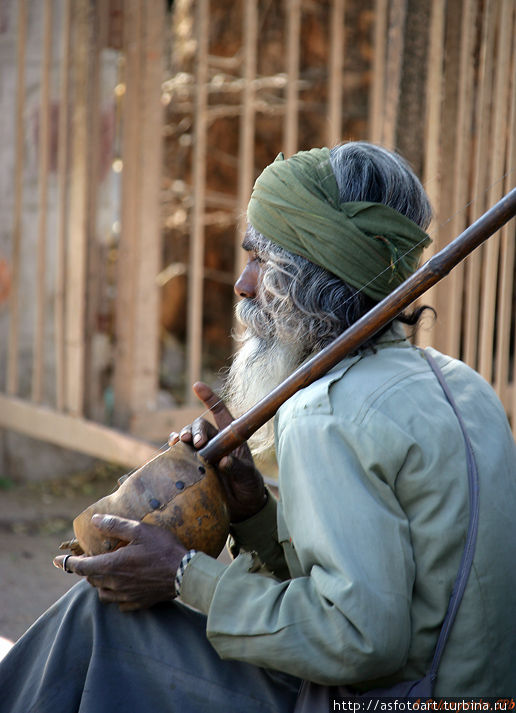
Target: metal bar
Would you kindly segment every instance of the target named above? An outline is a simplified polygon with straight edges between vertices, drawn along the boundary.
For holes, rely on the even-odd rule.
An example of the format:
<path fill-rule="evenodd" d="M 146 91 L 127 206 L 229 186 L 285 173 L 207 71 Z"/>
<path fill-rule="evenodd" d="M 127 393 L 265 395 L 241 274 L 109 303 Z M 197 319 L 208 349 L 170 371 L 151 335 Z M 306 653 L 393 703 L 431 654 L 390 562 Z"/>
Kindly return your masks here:
<path fill-rule="evenodd" d="M 193 161 L 193 215 L 192 219 L 188 311 L 187 319 L 188 329 L 187 349 L 188 355 L 188 371 L 187 384 L 190 385 L 200 378 L 202 367 L 202 336 L 204 257 L 204 222 L 206 179 L 206 160 L 207 126 L 206 115 L 208 98 L 207 91 L 208 74 L 209 16 L 209 0 L 198 0 L 196 17 L 197 39 L 196 94 Z M 186 398 L 189 403 L 195 403 L 195 397 L 188 386 Z"/>
<path fill-rule="evenodd" d="M 300 0 L 287 0 L 287 39 L 286 58 L 287 64 L 286 71 L 287 75 L 285 120 L 284 131 L 284 150 L 287 157 L 293 155 L 298 150 L 298 127 L 299 99 L 298 95 L 300 48 L 301 10 Z"/>
<path fill-rule="evenodd" d="M 453 218 L 452 222 L 453 233 L 457 234 L 463 230 L 466 224 L 466 218 L 464 208 L 467 202 L 468 190 L 469 183 L 471 122 L 472 118 L 472 98 L 473 38 L 475 30 L 475 20 L 476 4 L 475 0 L 465 0 L 463 11 L 459 73 L 460 80 L 459 87 L 456 144 L 454 164 Z M 463 301 L 462 297 L 464 277 L 463 265 L 459 265 L 450 278 L 449 288 L 454 298 L 448 306 L 447 339 L 446 351 L 452 356 L 460 357 L 460 347 Z"/>
<path fill-rule="evenodd" d="M 382 139 L 382 132 L 384 113 L 384 99 L 386 72 L 386 58 L 388 15 L 388 0 L 376 0 L 375 5 L 375 10 L 373 50 L 373 73 L 371 85 L 371 91 L 369 103 L 370 108 L 369 115 L 369 132 L 370 140 L 375 143 L 380 143 Z"/>
<path fill-rule="evenodd" d="M 244 264 L 244 255 L 240 245 L 246 229 L 246 210 L 254 179 L 255 98 L 254 80 L 256 79 L 257 63 L 258 15 L 257 0 L 246 0 L 244 5 L 243 22 L 243 42 L 244 64 L 243 71 L 244 83 L 242 95 L 242 107 L 240 119 L 239 142 L 238 208 L 238 227 L 236 239 L 235 264 L 235 277 L 239 276 Z"/>
<path fill-rule="evenodd" d="M 207 461 L 215 463 L 245 441 L 259 428 L 272 418 L 280 406 L 298 390 L 307 386 L 322 376 L 348 354 L 354 352 L 365 340 L 370 338 L 458 264 L 472 251 L 516 214 L 516 187 L 485 214 L 447 246 L 435 255 L 401 285 L 324 349 L 302 365 L 267 396 L 223 430 L 198 452 Z"/>
<path fill-rule="evenodd" d="M 36 313 L 33 356 L 32 389 L 32 400 L 37 403 L 41 402 L 43 387 L 44 355 L 45 297 L 47 226 L 48 175 L 50 140 L 50 99 L 49 92 L 52 50 L 52 0 L 45 0 L 44 7 L 43 46 L 43 54 L 41 68 L 41 88 L 39 122 L 38 151 L 39 156 L 38 177 L 38 228 L 36 294 Z"/>
<path fill-rule="evenodd" d="M 473 167 L 473 201 L 472 210 L 475 217 L 482 214 L 487 204 L 487 182 L 490 151 L 489 124 L 492 95 L 492 81 L 495 33 L 497 14 L 493 11 L 492 0 L 486 0 L 484 12 L 479 64 L 479 70 L 476 112 L 478 122 L 475 143 L 475 151 Z M 464 320 L 464 359 L 472 368 L 477 367 L 479 306 L 481 277 L 481 261 L 484 248 L 480 248 L 467 259 L 465 315 Z"/>
<path fill-rule="evenodd" d="M 18 4 L 17 59 L 16 132 L 14 191 L 14 208 L 13 231 L 12 260 L 12 287 L 9 303 L 9 339 L 7 361 L 7 393 L 14 395 L 18 389 L 18 356 L 19 334 L 19 292 L 22 232 L 23 175 L 25 120 L 25 73 L 27 30 L 27 5 L 26 0 L 20 0 Z"/>
<path fill-rule="evenodd" d="M 332 5 L 330 23 L 330 71 L 329 94 L 329 107 L 328 114 L 329 128 L 328 145 L 333 146 L 342 140 L 342 108 L 343 86 L 343 67 L 345 52 L 345 35 L 344 30 L 345 0 L 333 0 Z"/>
<path fill-rule="evenodd" d="M 387 148 L 392 150 L 395 148 L 398 119 L 398 112 L 400 96 L 402 66 L 403 62 L 405 21 L 407 12 L 407 0 L 392 0 L 390 11 L 388 37 L 386 69 L 386 88 L 384 99 L 382 133 L 381 143 Z"/>
<path fill-rule="evenodd" d="M 489 197 L 490 202 L 497 200 L 503 191 L 503 184 L 499 179 L 503 174 L 505 162 L 508 106 L 508 93 L 511 65 L 510 49 L 512 34 L 512 12 L 514 5 L 513 0 L 502 0 L 497 48 L 496 75 L 495 81 L 493 126 L 492 156 Z M 495 337 L 494 332 L 495 323 L 498 264 L 500 248 L 500 235 L 496 235 L 486 248 L 483 263 L 483 290 L 481 307 L 479 363 L 479 372 L 490 382 L 493 378 L 493 357 Z"/>
<path fill-rule="evenodd" d="M 68 199 L 68 155 L 69 133 L 68 108 L 69 96 L 71 31 L 71 2 L 65 2 L 63 8 L 61 58 L 60 62 L 61 68 L 59 107 L 59 123 L 57 171 L 58 193 L 59 198 L 58 209 L 56 257 L 55 316 L 56 406 L 58 411 L 62 411 L 65 404 L 66 373 L 65 330 L 65 295 L 66 273 L 67 213 Z"/>

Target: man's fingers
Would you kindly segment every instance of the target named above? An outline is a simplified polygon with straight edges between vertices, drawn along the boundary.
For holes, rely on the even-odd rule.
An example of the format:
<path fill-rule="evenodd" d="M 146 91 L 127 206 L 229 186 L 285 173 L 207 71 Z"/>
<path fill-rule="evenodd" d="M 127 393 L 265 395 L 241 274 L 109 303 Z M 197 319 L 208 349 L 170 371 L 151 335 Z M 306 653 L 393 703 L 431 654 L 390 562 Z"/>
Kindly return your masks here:
<path fill-rule="evenodd" d="M 192 387 L 195 394 L 205 405 L 211 412 L 219 429 L 225 428 L 227 426 L 233 421 L 233 417 L 223 401 L 216 395 L 208 385 L 203 382 L 196 382 Z"/>

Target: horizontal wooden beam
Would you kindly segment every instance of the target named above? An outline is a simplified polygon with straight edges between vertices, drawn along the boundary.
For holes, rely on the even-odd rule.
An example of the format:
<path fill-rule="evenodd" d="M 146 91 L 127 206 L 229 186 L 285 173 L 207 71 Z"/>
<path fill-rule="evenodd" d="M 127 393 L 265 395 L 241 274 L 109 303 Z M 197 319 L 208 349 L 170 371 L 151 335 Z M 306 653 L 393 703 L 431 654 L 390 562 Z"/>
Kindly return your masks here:
<path fill-rule="evenodd" d="M 156 453 L 156 446 L 115 430 L 78 417 L 58 413 L 50 409 L 25 402 L 15 397 L 0 395 L 0 427 L 14 430 L 30 436 L 68 449 L 75 450 L 106 461 L 132 467 L 140 466 Z"/>
<path fill-rule="evenodd" d="M 135 414 L 131 420 L 130 430 L 133 435 L 144 440 L 151 440 L 155 442 L 163 442 L 167 440 L 169 434 L 173 431 L 179 432 L 185 426 L 189 424 L 201 414 L 203 408 L 200 404 L 198 407 L 189 407 L 170 409 L 166 409 L 149 412 L 139 412 Z M 213 421 L 209 414 L 204 413 L 203 417 L 209 420 Z"/>

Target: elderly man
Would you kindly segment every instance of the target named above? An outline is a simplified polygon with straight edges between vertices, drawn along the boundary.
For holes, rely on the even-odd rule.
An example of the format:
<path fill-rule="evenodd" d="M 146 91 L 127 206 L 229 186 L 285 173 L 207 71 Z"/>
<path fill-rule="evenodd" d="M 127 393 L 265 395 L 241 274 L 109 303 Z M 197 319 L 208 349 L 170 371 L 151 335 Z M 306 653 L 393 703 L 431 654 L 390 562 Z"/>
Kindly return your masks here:
<path fill-rule="evenodd" d="M 279 503 L 267 491 L 246 446 L 220 462 L 219 473 L 229 500 L 234 559 L 228 566 L 201 552 L 188 552 L 169 532 L 120 518 L 95 516 L 95 526 L 126 541 L 128 546 L 107 555 L 67 558 L 66 569 L 86 578 L 50 609 L 15 646 L 0 670 L 0 711 L 12 713 L 150 711 L 258 711 L 327 710 L 331 695 L 367 691 L 424 678 L 430 670 L 437 696 L 515 696 L 516 615 L 514 606 L 516 546 L 516 448 L 502 407 L 490 387 L 466 365 L 429 349 L 446 384 L 442 387 L 423 352 L 411 346 L 398 319 L 374 339 L 282 406 L 273 425 L 257 435 L 256 450 L 275 444 L 279 467 Z M 321 349 L 414 271 L 425 243 L 431 208 L 419 181 L 399 156 L 365 143 L 351 143 L 332 149 L 314 149 L 271 164 L 257 180 L 248 209 L 249 227 L 243 245 L 249 260 L 234 289 L 241 298 L 237 316 L 245 328 L 226 388 L 230 408 L 240 411 L 253 404 L 306 359 Z M 458 571 L 466 586 L 449 636 L 434 654 Z M 194 388 L 223 428 L 231 414 L 205 383 Z M 201 448 L 214 431 L 201 419 L 174 436 Z M 479 483 L 478 525 L 470 526 L 470 479 L 475 465 Z M 461 560 L 466 540 L 473 565 Z M 297 697 L 304 681 L 304 703 Z"/>

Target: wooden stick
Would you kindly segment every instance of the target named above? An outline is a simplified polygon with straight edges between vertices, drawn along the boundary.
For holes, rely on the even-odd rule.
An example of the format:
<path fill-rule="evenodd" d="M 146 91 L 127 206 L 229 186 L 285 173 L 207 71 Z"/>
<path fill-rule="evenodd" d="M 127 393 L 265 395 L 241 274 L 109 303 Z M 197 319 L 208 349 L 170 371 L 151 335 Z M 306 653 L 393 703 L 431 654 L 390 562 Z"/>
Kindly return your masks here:
<path fill-rule="evenodd" d="M 204 447 L 198 453 L 209 462 L 214 464 L 243 442 L 272 417 L 283 403 L 301 388 L 306 387 L 322 376 L 348 354 L 353 352 L 365 341 L 370 338 L 391 321 L 412 302 L 446 275 L 470 253 L 516 214 L 516 187 L 446 247 L 435 255 L 401 285 L 324 349 L 300 367 L 267 396 L 223 430 Z"/>

